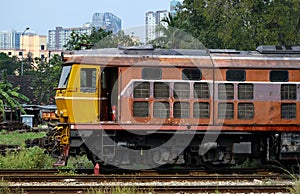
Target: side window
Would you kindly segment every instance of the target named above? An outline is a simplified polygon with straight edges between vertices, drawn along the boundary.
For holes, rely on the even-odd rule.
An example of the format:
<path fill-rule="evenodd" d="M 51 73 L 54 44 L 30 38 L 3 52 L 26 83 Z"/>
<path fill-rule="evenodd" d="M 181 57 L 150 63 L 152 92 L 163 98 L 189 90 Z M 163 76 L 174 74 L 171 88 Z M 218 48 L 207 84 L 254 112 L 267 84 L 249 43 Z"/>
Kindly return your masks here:
<path fill-rule="evenodd" d="M 221 119 L 233 119 L 234 117 L 234 107 L 233 103 L 219 103 L 218 106 L 218 118 Z"/>
<path fill-rule="evenodd" d="M 173 95 L 175 99 L 186 99 L 190 98 L 190 87 L 189 83 L 174 83 L 174 86 Z"/>
<path fill-rule="evenodd" d="M 282 84 L 281 87 L 281 100 L 295 100 L 297 99 L 297 95 L 296 84 Z"/>
<path fill-rule="evenodd" d="M 201 80 L 202 78 L 202 74 L 200 70 L 201 69 L 193 68 L 189 68 L 187 69 L 183 69 L 182 72 L 182 79 L 185 80 Z"/>
<path fill-rule="evenodd" d="M 189 116 L 189 103 L 187 102 L 175 102 L 174 105 L 174 112 L 173 114 L 174 118 L 188 118 Z"/>
<path fill-rule="evenodd" d="M 195 102 L 193 106 L 193 118 L 209 118 L 210 116 L 210 107 L 209 103 L 205 102 Z"/>
<path fill-rule="evenodd" d="M 226 80 L 229 81 L 245 81 L 246 79 L 246 72 L 243 70 L 227 70 L 226 73 Z"/>
<path fill-rule="evenodd" d="M 281 118 L 284 119 L 296 119 L 296 104 L 294 103 L 283 103 L 285 104 L 281 104 Z"/>
<path fill-rule="evenodd" d="M 149 115 L 149 103 L 147 102 L 134 102 L 133 105 L 133 116 L 136 117 L 148 117 Z"/>
<path fill-rule="evenodd" d="M 154 98 L 158 99 L 165 98 L 169 98 L 170 94 L 169 96 L 169 83 L 161 82 L 155 82 L 154 85 Z"/>
<path fill-rule="evenodd" d="M 218 87 L 218 98 L 224 100 L 230 100 L 234 98 L 234 85 L 230 83 L 226 83 L 224 84 L 219 84 Z"/>
<path fill-rule="evenodd" d="M 148 82 L 134 82 L 134 86 L 133 97 L 136 98 L 149 98 L 150 94 L 150 83 Z"/>
<path fill-rule="evenodd" d="M 87 93 L 95 93 L 96 91 L 96 69 L 94 68 L 82 68 L 80 72 L 80 92 Z"/>
<path fill-rule="evenodd" d="M 253 84 L 238 84 L 238 98 L 241 99 L 246 99 L 250 100 L 253 99 L 253 88 L 254 88 Z"/>
<path fill-rule="evenodd" d="M 156 118 L 169 118 L 170 116 L 170 107 L 169 102 L 154 102 L 153 109 L 153 117 Z"/>
<path fill-rule="evenodd" d="M 289 75 L 288 71 L 284 70 L 272 70 L 274 71 L 270 71 L 270 81 L 273 82 L 288 82 L 289 80 Z"/>
<path fill-rule="evenodd" d="M 238 106 L 238 118 L 241 119 L 253 119 L 254 115 L 254 107 L 253 103 L 239 103 Z"/>
<path fill-rule="evenodd" d="M 194 98 L 203 99 L 208 99 L 210 97 L 210 93 L 208 83 L 194 83 Z"/>
<path fill-rule="evenodd" d="M 146 67 L 148 68 L 143 68 L 142 71 L 142 79 L 149 80 L 158 80 L 162 79 L 162 72 L 161 68 L 156 68 Z"/>

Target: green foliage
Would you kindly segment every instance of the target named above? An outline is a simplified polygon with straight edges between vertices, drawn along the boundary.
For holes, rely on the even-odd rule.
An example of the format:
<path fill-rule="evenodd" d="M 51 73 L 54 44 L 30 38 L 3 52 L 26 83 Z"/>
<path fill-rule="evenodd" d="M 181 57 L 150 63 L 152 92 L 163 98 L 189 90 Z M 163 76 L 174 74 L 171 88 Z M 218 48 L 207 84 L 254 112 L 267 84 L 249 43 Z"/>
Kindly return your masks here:
<path fill-rule="evenodd" d="M 4 179 L 3 181 L 3 176 L 2 179 L 0 181 L 0 194 L 6 194 L 11 193 L 11 189 L 10 191 L 9 186 L 8 181 L 7 183 Z"/>
<path fill-rule="evenodd" d="M 264 0 L 245 1 L 235 0 L 209 0 L 205 1 L 197 0 L 184 0 L 177 17 L 179 20 L 187 23 L 185 29 L 192 34 L 192 36 L 197 37 L 207 48 L 231 48 L 249 50 L 255 49 L 258 45 L 262 45 L 266 44 L 271 45 L 298 45 L 300 40 L 299 27 L 299 8 L 300 4 L 299 0 L 274 0 L 270 1 Z"/>
<path fill-rule="evenodd" d="M 259 165 L 257 161 L 255 160 L 250 160 L 247 158 L 243 163 L 235 165 L 234 168 L 243 168 L 241 169 L 246 168 L 257 168 Z"/>
<path fill-rule="evenodd" d="M 42 137 L 46 136 L 46 132 L 41 132 L 37 133 L 31 132 L 22 133 L 16 132 L 8 132 L 4 130 L 0 132 L 0 144 L 5 144 L 16 145 L 25 146 L 25 140 L 30 139 L 42 138 Z"/>
<path fill-rule="evenodd" d="M 26 149 L 24 148 L 17 152 L 10 152 L 8 153 L 4 156 L 0 156 L 0 169 L 44 169 L 51 168 L 55 160 L 55 159 L 51 158 L 51 156 L 44 153 L 45 151 L 42 149 L 38 147 L 31 147 L 33 148 Z"/>
<path fill-rule="evenodd" d="M 67 166 L 60 167 L 60 169 L 70 169 L 70 171 L 66 173 L 65 171 L 61 171 L 61 175 L 62 174 L 74 175 L 76 169 L 89 169 L 94 167 L 91 161 L 89 160 L 88 159 L 86 155 L 82 155 L 84 156 L 78 156 L 74 157 L 70 156 L 68 159 L 68 161 Z"/>
<path fill-rule="evenodd" d="M 97 48 L 115 48 L 120 45 L 125 46 L 134 46 L 139 45 L 139 42 L 135 42 L 130 35 L 125 35 L 124 31 L 119 31 L 118 33 L 114 34 L 113 35 L 111 31 L 106 31 L 102 29 L 96 30 L 95 27 L 92 31 L 91 35 L 89 35 L 85 34 L 81 35 L 75 32 L 72 32 L 69 40 L 66 45 L 63 46 L 68 50 L 80 50 L 84 48 L 86 49 Z"/>
<path fill-rule="evenodd" d="M 178 16 L 173 16 L 170 12 L 168 16 L 168 17 L 162 19 L 161 23 L 158 25 L 156 29 L 158 33 L 162 34 L 163 35 L 159 37 L 154 40 L 149 42 L 149 43 L 154 45 L 156 47 L 171 49 L 202 49 L 204 48 L 202 44 L 189 33 L 187 33 L 185 27 L 188 25 L 184 22 L 179 20 Z"/>
<path fill-rule="evenodd" d="M 33 98 L 31 103 L 38 104 L 54 104 L 54 100 L 55 92 L 54 88 L 57 87 L 59 81 L 61 70 L 61 66 L 63 62 L 61 57 L 59 55 L 55 55 L 48 61 L 44 59 L 35 59 L 35 63 L 37 64 L 35 69 L 33 69 L 31 75 L 32 73 L 33 78 L 31 84 L 33 89 L 33 93 L 35 98 L 34 100 Z"/>
<path fill-rule="evenodd" d="M 110 188 L 106 188 L 90 189 L 87 192 L 87 194 L 144 194 L 142 193 L 146 194 L 153 193 L 151 190 L 147 191 L 141 191 L 137 188 L 131 187 L 122 187 L 116 186 L 118 187 Z"/>
<path fill-rule="evenodd" d="M 17 108 L 21 110 L 22 113 L 25 113 L 24 109 L 22 108 L 21 101 L 25 101 L 25 102 L 29 100 L 26 96 L 18 92 L 19 91 L 19 87 L 13 87 L 13 85 L 6 80 L 6 76 L 4 72 L 2 72 L 2 81 L 0 81 L 0 113 L 2 117 L 2 119 L 5 119 L 5 106 L 8 106 L 13 110 Z"/>
<path fill-rule="evenodd" d="M 291 188 L 289 188 L 289 192 L 292 194 L 299 194 L 300 192 L 300 178 L 298 177 L 294 179 L 294 186 Z"/>
<path fill-rule="evenodd" d="M 103 39 L 104 37 L 108 36 L 113 33 L 110 31 L 108 31 L 108 32 L 100 28 L 101 29 L 97 30 L 94 28 L 93 27 L 91 35 L 89 35 L 86 33 L 79 35 L 81 34 L 77 33 L 74 31 L 71 33 L 70 38 L 67 43 L 67 44 L 63 46 L 67 49 L 65 50 L 81 50 L 82 48 L 91 49 L 94 45 L 96 43 Z"/>
<path fill-rule="evenodd" d="M 45 136 L 45 132 L 37 133 L 28 132 L 28 133 L 9 132 L 1 131 L 0 136 L 0 144 L 20 145 L 21 150 L 17 152 L 9 152 L 4 156 L 0 156 L 0 169 L 43 169 L 52 168 L 52 166 L 55 161 L 50 155 L 45 154 L 45 150 L 38 147 L 33 147 L 25 150 L 25 140 L 39 138 Z"/>
<path fill-rule="evenodd" d="M 12 57 L 12 58 L 8 56 L 4 53 L 0 53 L 0 70 L 5 71 L 7 75 L 14 75 L 16 71 L 16 70 L 20 68 L 20 63 L 17 58 L 16 56 Z"/>
<path fill-rule="evenodd" d="M 121 45 L 122 46 L 138 46 L 140 43 L 133 40 L 131 36 L 124 33 L 124 31 L 119 31 L 118 33 L 109 35 L 102 39 L 97 42 L 95 42 L 95 44 L 94 48 L 116 48 Z"/>

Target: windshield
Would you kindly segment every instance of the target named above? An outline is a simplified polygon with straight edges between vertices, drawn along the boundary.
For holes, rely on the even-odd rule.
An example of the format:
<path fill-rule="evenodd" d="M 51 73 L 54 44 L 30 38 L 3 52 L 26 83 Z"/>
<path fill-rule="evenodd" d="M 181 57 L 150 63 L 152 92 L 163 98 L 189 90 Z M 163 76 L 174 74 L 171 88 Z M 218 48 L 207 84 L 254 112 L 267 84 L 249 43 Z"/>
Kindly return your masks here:
<path fill-rule="evenodd" d="M 58 88 L 66 88 L 68 83 L 70 73 L 71 69 L 71 66 L 64 66 L 62 70 L 62 71 L 59 83 Z"/>

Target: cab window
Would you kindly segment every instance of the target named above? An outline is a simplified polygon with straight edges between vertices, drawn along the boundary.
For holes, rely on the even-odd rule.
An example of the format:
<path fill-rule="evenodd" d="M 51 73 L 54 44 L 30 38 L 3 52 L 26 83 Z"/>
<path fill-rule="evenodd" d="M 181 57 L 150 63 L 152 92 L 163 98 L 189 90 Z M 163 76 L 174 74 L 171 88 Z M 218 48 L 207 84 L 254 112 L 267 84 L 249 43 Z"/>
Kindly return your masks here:
<path fill-rule="evenodd" d="M 87 93 L 95 93 L 96 91 L 96 69 L 94 68 L 82 68 L 80 72 L 80 92 Z"/>
<path fill-rule="evenodd" d="M 62 71 L 60 79 L 58 86 L 58 88 L 66 88 L 68 83 L 69 78 L 71 69 L 71 66 L 64 66 L 62 69 Z"/>

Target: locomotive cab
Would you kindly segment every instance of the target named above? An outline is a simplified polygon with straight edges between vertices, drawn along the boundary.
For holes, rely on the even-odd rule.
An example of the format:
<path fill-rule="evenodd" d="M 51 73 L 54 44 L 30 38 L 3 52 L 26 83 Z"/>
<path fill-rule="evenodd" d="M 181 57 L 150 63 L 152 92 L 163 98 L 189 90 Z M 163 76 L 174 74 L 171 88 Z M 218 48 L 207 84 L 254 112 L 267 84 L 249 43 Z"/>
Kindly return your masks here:
<path fill-rule="evenodd" d="M 74 64 L 72 65 L 67 65 L 63 67 L 59 85 L 56 93 L 57 113 L 61 123 L 98 123 L 104 121 L 113 121 L 112 110 L 112 106 L 117 106 L 117 96 L 116 92 L 118 88 L 116 80 L 117 80 L 118 74 L 117 68 L 111 68 L 109 67 L 103 68 L 99 66 Z"/>

